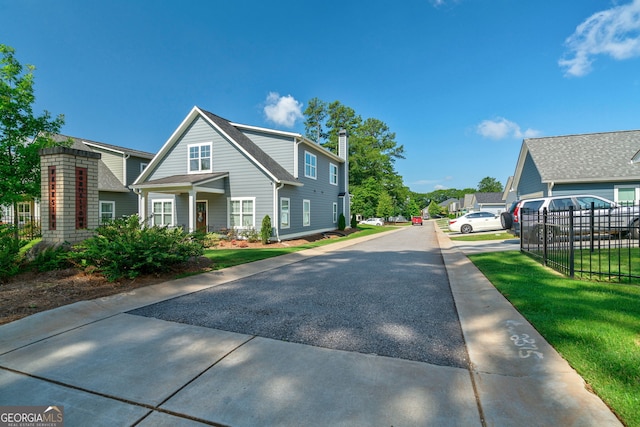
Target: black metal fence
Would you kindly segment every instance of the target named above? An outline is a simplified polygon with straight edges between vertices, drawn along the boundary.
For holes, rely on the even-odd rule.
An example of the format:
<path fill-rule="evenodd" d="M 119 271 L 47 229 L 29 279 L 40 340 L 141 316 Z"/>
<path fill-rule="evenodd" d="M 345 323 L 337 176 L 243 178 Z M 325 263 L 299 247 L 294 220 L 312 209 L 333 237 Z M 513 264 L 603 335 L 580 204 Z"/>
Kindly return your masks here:
<path fill-rule="evenodd" d="M 549 211 L 545 208 L 541 211 L 520 211 L 521 250 L 539 260 L 544 264 L 568 276 L 593 280 L 620 281 L 637 282 L 640 277 L 640 244 L 639 207 L 631 205 L 604 209 L 598 209 L 593 203 L 589 209 L 577 209 L 571 205 L 566 210 Z"/>

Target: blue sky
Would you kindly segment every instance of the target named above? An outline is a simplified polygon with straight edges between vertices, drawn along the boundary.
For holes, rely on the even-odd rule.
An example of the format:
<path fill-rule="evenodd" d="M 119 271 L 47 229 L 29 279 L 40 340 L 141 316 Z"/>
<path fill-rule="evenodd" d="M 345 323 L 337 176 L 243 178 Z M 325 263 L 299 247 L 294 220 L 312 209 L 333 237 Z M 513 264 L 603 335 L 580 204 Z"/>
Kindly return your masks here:
<path fill-rule="evenodd" d="M 640 0 L 451 0 L 283 1 L 47 0 L 0 0 L 0 42 L 13 47 L 20 63 L 35 65 L 36 110 L 65 115 L 64 134 L 156 153 L 195 104 L 237 123 L 305 133 L 301 113 L 313 96 L 329 102 L 339 100 L 365 118 L 372 117 L 386 122 L 406 151 L 406 159 L 396 162 L 396 169 L 411 190 L 425 193 L 435 189 L 475 187 L 487 175 L 504 183 L 514 171 L 523 138 L 640 129 Z"/>

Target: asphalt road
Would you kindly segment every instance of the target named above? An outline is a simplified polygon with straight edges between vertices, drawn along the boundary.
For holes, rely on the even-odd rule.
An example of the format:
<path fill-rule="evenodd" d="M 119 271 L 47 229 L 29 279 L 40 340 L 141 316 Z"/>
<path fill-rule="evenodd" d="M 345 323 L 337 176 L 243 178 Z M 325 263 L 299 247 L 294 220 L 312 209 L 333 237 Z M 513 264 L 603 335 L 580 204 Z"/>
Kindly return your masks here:
<path fill-rule="evenodd" d="M 425 221 L 424 227 L 411 227 L 335 251 L 229 283 L 132 311 L 131 314 L 327 348 L 393 357 L 447 366 L 466 368 L 468 358 L 456 309 L 453 300 L 445 268 L 432 224 Z"/>

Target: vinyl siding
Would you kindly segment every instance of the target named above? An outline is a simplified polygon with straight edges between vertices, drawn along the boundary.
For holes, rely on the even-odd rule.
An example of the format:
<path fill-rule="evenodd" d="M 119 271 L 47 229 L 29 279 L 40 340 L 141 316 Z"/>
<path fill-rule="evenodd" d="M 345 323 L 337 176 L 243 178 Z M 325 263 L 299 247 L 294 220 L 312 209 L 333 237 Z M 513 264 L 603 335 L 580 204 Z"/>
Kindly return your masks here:
<path fill-rule="evenodd" d="M 138 196 L 132 192 L 127 193 L 113 192 L 107 192 L 101 191 L 98 196 L 100 201 L 111 201 L 115 202 L 115 217 L 119 218 L 123 216 L 129 216 L 138 213 Z"/>
<path fill-rule="evenodd" d="M 523 195 L 530 194 L 542 191 L 545 196 L 546 196 L 547 185 L 541 182 L 542 181 L 541 176 L 529 152 L 527 154 L 523 167 L 519 183 L 516 191 L 519 198 Z"/>
<path fill-rule="evenodd" d="M 279 137 L 251 131 L 243 131 L 243 133 L 257 145 L 267 154 L 276 161 L 288 171 L 293 174 L 294 170 L 294 146 L 295 144 L 293 138 Z"/>
<path fill-rule="evenodd" d="M 176 143 L 168 152 L 160 164 L 151 173 L 147 180 L 153 180 L 176 175 L 183 175 L 188 173 L 188 154 L 187 147 L 191 144 L 213 142 L 212 153 L 212 166 L 214 172 L 226 171 L 226 165 L 219 160 L 218 156 L 219 150 L 225 150 L 230 148 L 230 144 L 213 128 L 201 118 L 199 116 L 191 125 Z"/>
<path fill-rule="evenodd" d="M 617 183 L 593 183 L 571 184 L 558 184 L 554 185 L 552 192 L 554 196 L 585 194 L 593 195 L 603 197 L 610 200 L 614 200 L 614 187 L 617 185 L 628 185 L 628 182 L 621 182 Z"/>
<path fill-rule="evenodd" d="M 127 183 L 123 183 L 123 177 L 124 165 L 123 156 L 108 150 L 103 150 L 92 145 L 92 151 L 97 152 L 101 154 L 101 159 L 105 165 L 109 168 L 118 180 L 124 185 Z"/>
<path fill-rule="evenodd" d="M 146 159 L 138 157 L 133 157 L 133 156 L 127 159 L 127 183 L 124 185 L 129 185 L 133 183 L 141 173 L 141 164 L 146 162 L 147 166 L 151 161 L 151 159 Z"/>
<path fill-rule="evenodd" d="M 298 145 L 299 167 L 298 174 L 300 181 L 304 186 L 300 187 L 286 186 L 279 191 L 278 198 L 290 198 L 290 227 L 286 229 L 280 229 L 280 238 L 286 238 L 292 236 L 314 233 L 320 231 L 337 229 L 337 223 L 333 223 L 333 202 L 338 203 L 339 214 L 341 213 L 342 205 L 341 200 L 338 196 L 340 186 L 330 184 L 329 164 L 337 162 L 325 155 L 322 148 L 315 149 L 305 145 Z M 316 179 L 304 177 L 304 154 L 305 150 L 317 156 L 317 174 Z M 311 226 L 303 226 L 303 203 L 305 199 L 310 201 L 311 209 Z M 338 182 L 342 177 L 342 169 L 338 163 Z M 280 226 L 278 221 L 274 226 Z"/>

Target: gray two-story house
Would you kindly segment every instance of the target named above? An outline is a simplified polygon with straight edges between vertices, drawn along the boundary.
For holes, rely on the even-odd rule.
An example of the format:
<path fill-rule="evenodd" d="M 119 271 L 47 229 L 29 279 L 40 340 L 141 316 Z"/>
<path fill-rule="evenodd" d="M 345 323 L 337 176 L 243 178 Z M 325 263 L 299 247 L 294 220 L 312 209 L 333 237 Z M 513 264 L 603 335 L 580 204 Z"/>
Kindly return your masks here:
<path fill-rule="evenodd" d="M 180 226 L 189 231 L 199 230 L 216 231 L 227 229 L 260 229 L 265 215 L 271 218 L 273 240 L 282 240 L 336 229 L 341 213 L 349 223 L 348 162 L 348 145 L 346 133 L 340 135 L 338 156 L 299 134 L 233 123 L 198 107 L 194 107 L 131 187 L 139 194 L 140 216 L 154 225 Z"/>

